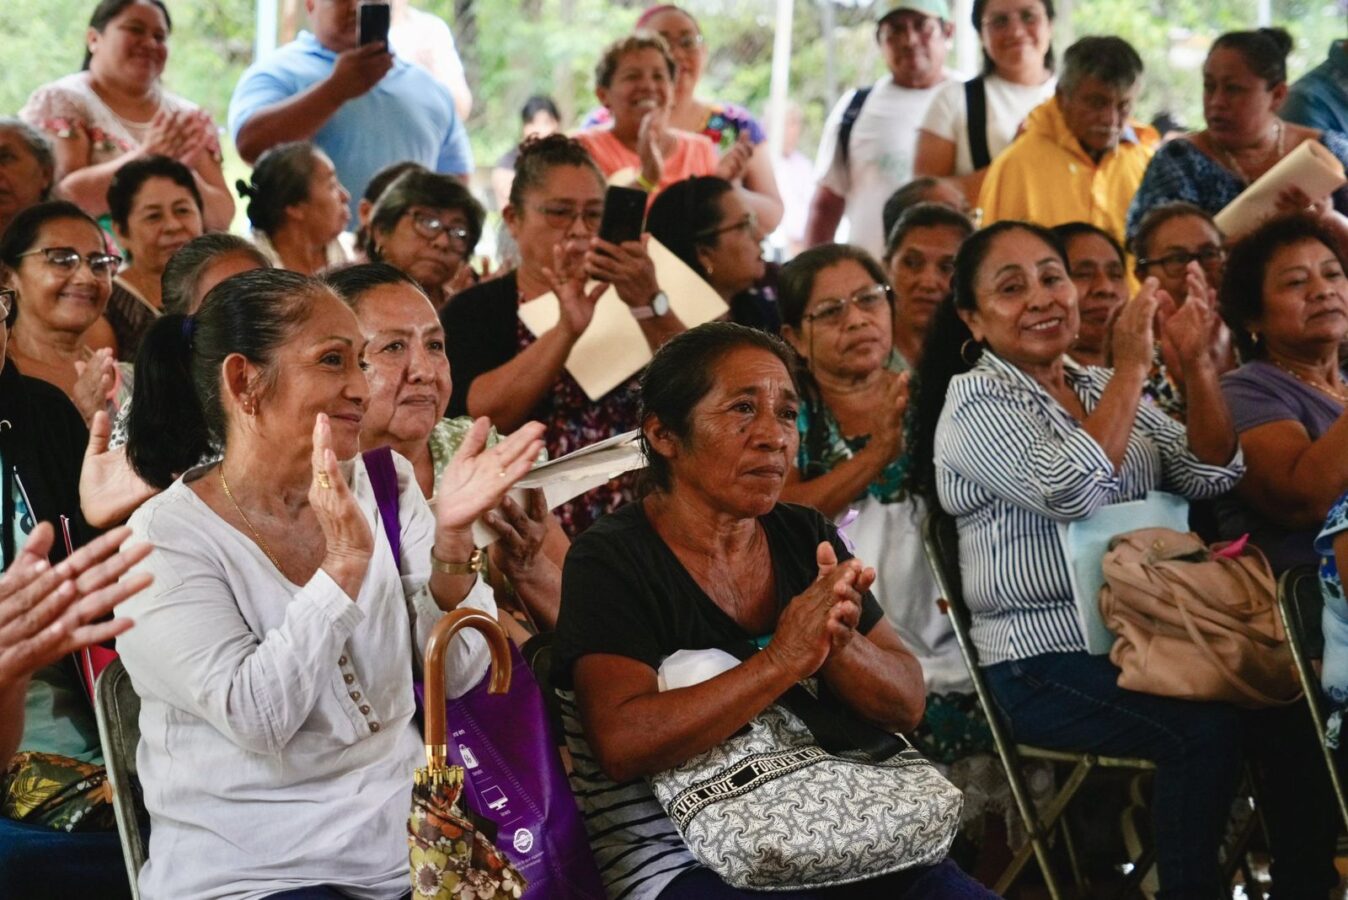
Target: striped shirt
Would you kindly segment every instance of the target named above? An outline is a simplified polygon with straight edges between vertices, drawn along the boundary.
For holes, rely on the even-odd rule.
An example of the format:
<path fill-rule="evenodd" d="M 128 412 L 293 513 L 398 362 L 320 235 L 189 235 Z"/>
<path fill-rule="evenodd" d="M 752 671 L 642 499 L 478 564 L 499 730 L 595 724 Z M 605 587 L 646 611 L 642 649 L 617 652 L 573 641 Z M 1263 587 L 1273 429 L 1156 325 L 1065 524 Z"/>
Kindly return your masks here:
<path fill-rule="evenodd" d="M 564 735 L 572 760 L 570 783 L 585 823 L 592 851 L 610 900 L 654 900 L 672 880 L 684 871 L 699 864 L 642 777 L 619 784 L 612 782 L 602 771 L 584 735 L 572 691 L 558 690 Z"/>
<path fill-rule="evenodd" d="M 1103 506 L 1143 498 L 1149 490 L 1161 489 L 1193 499 L 1215 497 L 1230 489 L 1245 471 L 1240 448 L 1225 467 L 1201 463 L 1188 447 L 1185 428 L 1147 402 L 1140 403 L 1121 467 L 1117 472 L 1103 449 L 1079 422 L 1026 373 L 986 350 L 972 371 L 952 378 L 933 445 L 940 504 L 957 518 L 963 587 L 973 620 L 972 635 L 983 666 L 1053 652 L 1085 651 L 1086 647 L 1077 616 L 1058 524 L 1081 519 Z M 1065 359 L 1066 380 L 1089 412 L 1095 408 L 1113 372 L 1103 368 L 1083 368 Z"/>

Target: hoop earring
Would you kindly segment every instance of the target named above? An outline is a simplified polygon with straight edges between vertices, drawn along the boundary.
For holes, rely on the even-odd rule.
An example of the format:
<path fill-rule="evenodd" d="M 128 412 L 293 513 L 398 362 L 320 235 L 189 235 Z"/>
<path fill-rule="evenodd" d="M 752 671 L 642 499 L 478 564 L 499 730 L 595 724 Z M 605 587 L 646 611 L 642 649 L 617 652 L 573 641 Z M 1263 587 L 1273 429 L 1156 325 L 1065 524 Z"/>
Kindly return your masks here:
<path fill-rule="evenodd" d="M 971 366 L 976 364 L 982 349 L 982 345 L 971 337 L 962 343 L 959 350 L 959 355 L 962 361 Z M 976 348 L 979 354 L 970 358 L 969 351 L 970 347 Z"/>

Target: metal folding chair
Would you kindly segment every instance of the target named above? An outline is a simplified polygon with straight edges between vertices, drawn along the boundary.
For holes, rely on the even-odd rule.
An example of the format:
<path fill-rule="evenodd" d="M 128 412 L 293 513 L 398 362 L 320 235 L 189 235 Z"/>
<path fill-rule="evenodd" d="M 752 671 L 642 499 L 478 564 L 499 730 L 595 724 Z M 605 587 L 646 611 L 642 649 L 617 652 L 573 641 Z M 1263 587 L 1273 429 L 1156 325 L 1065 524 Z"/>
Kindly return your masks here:
<path fill-rule="evenodd" d="M 1339 772 L 1332 752 L 1326 744 L 1326 717 L 1319 677 L 1313 667 L 1313 661 L 1322 658 L 1324 643 L 1321 618 L 1324 602 L 1316 567 L 1311 565 L 1295 567 L 1283 573 L 1278 582 L 1278 603 L 1297 671 L 1318 737 L 1318 741 L 1327 767 L 1341 816 L 1348 828 L 1348 806 Z"/>
<path fill-rule="evenodd" d="M 141 702 L 121 661 L 115 659 L 100 674 L 95 684 L 95 711 L 108 780 L 113 792 L 113 807 L 133 898 L 139 900 L 138 874 L 148 858 L 143 830 L 148 832 L 148 816 L 142 803 L 136 764 L 136 752 L 140 737 L 138 718 Z"/>
<path fill-rule="evenodd" d="M 939 589 L 945 601 L 961 653 L 971 675 L 978 700 L 985 713 L 1019 813 L 1029 838 L 1016 852 L 992 890 L 1003 895 L 1014 882 L 1033 854 L 1052 899 L 1062 900 L 1073 895 L 1067 893 L 1050 854 L 1049 838 L 1055 828 L 1061 826 L 1071 861 L 1076 891 L 1086 890 L 1072 847 L 1070 833 L 1066 828 L 1064 812 L 1088 775 L 1096 768 L 1133 769 L 1140 773 L 1155 769 L 1154 762 L 1142 759 L 1108 757 L 1090 753 L 1068 752 L 1014 743 L 1000 718 L 979 664 L 977 653 L 970 636 L 971 617 L 962 593 L 955 519 L 940 510 L 931 511 L 924 524 L 924 546 Z M 1034 805 L 1024 779 L 1022 764 L 1023 759 L 1039 759 L 1072 767 L 1051 800 L 1041 810 Z M 1133 862 L 1133 869 L 1118 894 L 1125 895 L 1137 890 L 1152 865 L 1153 851 L 1147 846 Z"/>

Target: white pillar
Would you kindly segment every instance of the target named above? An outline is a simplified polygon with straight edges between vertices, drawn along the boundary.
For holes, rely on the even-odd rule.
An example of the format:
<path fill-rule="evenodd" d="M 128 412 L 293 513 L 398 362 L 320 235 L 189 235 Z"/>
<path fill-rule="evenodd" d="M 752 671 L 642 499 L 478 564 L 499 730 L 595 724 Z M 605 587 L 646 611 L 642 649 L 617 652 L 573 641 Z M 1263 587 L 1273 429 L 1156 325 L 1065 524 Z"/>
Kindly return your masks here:
<path fill-rule="evenodd" d="M 793 0 L 776 0 L 776 12 L 769 103 L 769 148 L 773 158 L 780 155 L 783 141 L 786 107 L 789 89 L 794 7 Z"/>
<path fill-rule="evenodd" d="M 277 44 L 278 14 L 278 5 L 277 0 L 257 0 L 255 11 L 254 61 L 261 58 L 275 49 Z"/>
<path fill-rule="evenodd" d="M 955 67 L 968 78 L 976 75 L 982 69 L 982 50 L 979 36 L 971 21 L 972 9 L 972 0 L 956 0 L 951 6 L 955 24 L 955 35 L 954 39 L 956 55 Z"/>

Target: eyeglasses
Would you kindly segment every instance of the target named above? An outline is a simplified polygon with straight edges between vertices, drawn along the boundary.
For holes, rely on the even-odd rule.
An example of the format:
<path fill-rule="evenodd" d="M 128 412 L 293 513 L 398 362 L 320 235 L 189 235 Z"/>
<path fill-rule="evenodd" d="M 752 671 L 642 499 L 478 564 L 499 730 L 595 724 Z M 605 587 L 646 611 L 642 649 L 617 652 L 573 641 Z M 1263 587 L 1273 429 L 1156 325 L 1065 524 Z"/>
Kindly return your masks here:
<path fill-rule="evenodd" d="M 20 258 L 39 254 L 43 254 L 48 264 L 60 270 L 72 273 L 78 269 L 81 260 L 85 261 L 94 276 L 100 278 L 111 278 L 121 264 L 123 258 L 115 254 L 93 253 L 83 258 L 75 249 L 68 247 L 57 247 L 34 250 L 19 254 Z"/>
<path fill-rule="evenodd" d="M 813 312 L 807 313 L 802 317 L 813 323 L 824 325 L 837 325 L 841 323 L 849 304 L 855 305 L 861 312 L 868 314 L 878 310 L 882 304 L 888 303 L 891 290 L 888 285 L 874 285 L 854 292 L 850 297 L 825 299 L 816 305 Z"/>
<path fill-rule="evenodd" d="M 756 232 L 758 221 L 755 213 L 750 211 L 740 220 L 731 224 L 705 230 L 695 233 L 694 238 L 698 240 L 703 240 L 715 237 L 725 233 L 741 229 L 752 235 Z"/>
<path fill-rule="evenodd" d="M 590 231 L 597 231 L 602 221 L 604 208 L 600 205 L 580 207 L 547 205 L 534 207 L 535 211 L 542 215 L 549 227 L 560 230 L 570 228 L 577 218 L 581 220 L 585 228 Z"/>
<path fill-rule="evenodd" d="M 447 235 L 451 241 L 456 243 L 463 247 L 468 245 L 470 233 L 467 229 L 460 226 L 451 226 L 440 218 L 416 212 L 412 212 L 412 225 L 416 233 L 428 241 L 433 241 L 443 233 Z"/>
<path fill-rule="evenodd" d="M 676 49 L 684 51 L 690 51 L 700 47 L 704 42 L 704 37 L 700 34 L 694 34 L 686 33 L 676 37 L 662 32 L 661 35 L 665 40 L 671 49 Z"/>
<path fill-rule="evenodd" d="M 13 309 L 17 298 L 17 292 L 12 289 L 0 289 L 0 320 L 7 320 L 10 313 Z"/>
<path fill-rule="evenodd" d="M 1044 21 L 1044 16 L 1040 11 L 1032 8 L 1025 8 L 1016 13 L 1005 13 L 983 18 L 983 26 L 991 31 L 998 32 L 1003 32 L 1010 28 L 1013 23 L 1018 23 L 1028 30 L 1035 28 Z"/>
<path fill-rule="evenodd" d="M 1160 265 L 1167 276 L 1174 278 L 1183 277 L 1190 262 L 1196 260 L 1207 272 L 1212 272 L 1222 264 L 1226 257 L 1226 250 L 1220 247 L 1206 246 L 1195 252 L 1177 251 L 1158 258 L 1137 259 L 1137 268 L 1144 269 L 1154 265 Z"/>

